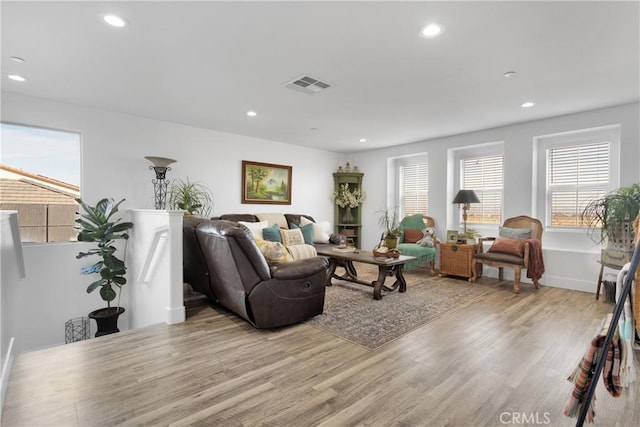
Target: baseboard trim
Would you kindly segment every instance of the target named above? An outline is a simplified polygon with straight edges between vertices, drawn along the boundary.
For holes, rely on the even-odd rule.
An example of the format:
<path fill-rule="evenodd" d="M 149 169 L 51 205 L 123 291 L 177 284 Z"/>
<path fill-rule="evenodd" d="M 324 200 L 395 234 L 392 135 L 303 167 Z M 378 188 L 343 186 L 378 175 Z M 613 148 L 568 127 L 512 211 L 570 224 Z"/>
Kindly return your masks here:
<path fill-rule="evenodd" d="M 167 324 L 172 324 L 181 323 L 186 320 L 186 311 L 184 305 L 176 308 L 167 307 Z"/>
<path fill-rule="evenodd" d="M 2 371 L 0 379 L 0 425 L 1 423 L 2 415 L 4 404 L 5 396 L 8 384 L 12 366 L 13 362 L 13 353 L 14 337 L 12 337 L 9 344 L 6 356 L 5 361 L 2 367 Z"/>

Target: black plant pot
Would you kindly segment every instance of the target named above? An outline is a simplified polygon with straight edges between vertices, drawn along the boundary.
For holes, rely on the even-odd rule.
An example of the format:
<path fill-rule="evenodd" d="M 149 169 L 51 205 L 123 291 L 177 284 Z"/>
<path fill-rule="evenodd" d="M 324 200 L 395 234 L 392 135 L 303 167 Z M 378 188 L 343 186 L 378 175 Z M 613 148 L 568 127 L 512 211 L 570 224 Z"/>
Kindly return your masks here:
<path fill-rule="evenodd" d="M 117 327 L 118 317 L 126 310 L 122 307 L 113 307 L 109 308 L 104 308 L 93 311 L 88 316 L 96 321 L 97 325 L 97 331 L 94 337 L 99 337 L 101 336 L 119 332 L 118 325 Z"/>

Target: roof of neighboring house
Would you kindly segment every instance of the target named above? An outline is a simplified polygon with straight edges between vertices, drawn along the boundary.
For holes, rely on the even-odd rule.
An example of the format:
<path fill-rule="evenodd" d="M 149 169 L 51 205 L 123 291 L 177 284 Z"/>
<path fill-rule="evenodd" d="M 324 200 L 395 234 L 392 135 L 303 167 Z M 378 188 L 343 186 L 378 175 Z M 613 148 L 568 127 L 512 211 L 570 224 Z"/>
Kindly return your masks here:
<path fill-rule="evenodd" d="M 0 164 L 0 169 L 6 171 L 11 178 L 6 177 L 0 178 L 0 203 L 5 204 L 75 204 L 75 198 L 79 197 L 79 187 L 57 180 L 21 170 L 7 165 Z"/>
<path fill-rule="evenodd" d="M 4 179 L 0 179 L 0 204 L 75 204 L 75 198 L 79 196 L 70 192 L 65 192 L 22 180 Z"/>

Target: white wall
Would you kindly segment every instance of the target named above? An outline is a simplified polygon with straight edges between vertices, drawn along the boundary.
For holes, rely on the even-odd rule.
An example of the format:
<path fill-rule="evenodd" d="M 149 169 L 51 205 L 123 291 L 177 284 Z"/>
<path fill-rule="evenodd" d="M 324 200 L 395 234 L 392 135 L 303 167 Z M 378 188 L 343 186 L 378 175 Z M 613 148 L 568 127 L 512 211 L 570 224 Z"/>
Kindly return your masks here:
<path fill-rule="evenodd" d="M 532 174 L 534 169 L 533 154 L 533 139 L 537 136 L 616 124 L 621 124 L 621 150 L 620 185 L 625 186 L 640 180 L 640 160 L 639 103 L 625 105 L 529 122 L 414 143 L 396 147 L 352 154 L 353 160 L 366 175 L 362 185 L 368 196 L 363 208 L 363 248 L 372 247 L 376 244 L 381 230 L 377 223 L 377 212 L 387 199 L 387 195 L 392 193 L 386 172 L 389 158 L 428 152 L 429 164 L 429 215 L 435 218 L 439 237 L 445 236 L 446 229 L 459 229 L 457 206 L 451 205 L 454 195 L 450 149 L 480 144 L 504 141 L 504 218 L 525 214 L 532 215 L 533 202 Z M 599 248 L 583 233 L 560 233 L 547 230 L 543 236 L 544 255 L 546 262 L 546 272 L 540 283 L 548 285 L 594 292 L 598 271 Z M 483 230 L 485 235 L 497 235 L 497 227 Z M 495 269 L 486 268 L 488 275 L 495 275 Z"/>
<path fill-rule="evenodd" d="M 153 209 L 153 172 L 148 169 L 151 164 L 143 157 L 151 155 L 169 157 L 178 160 L 167 174 L 168 179 L 185 178 L 208 185 L 214 194 L 214 214 L 275 211 L 287 213 L 307 213 L 319 220 L 326 219 L 332 221 L 333 207 L 330 197 L 333 190 L 333 172 L 343 159 L 336 153 L 186 126 L 81 106 L 2 92 L 2 121 L 81 132 L 82 138 L 82 173 L 81 192 L 83 199 L 91 204 L 103 197 L 127 198 L 121 209 Z M 64 322 L 70 318 L 82 316 L 103 305 L 98 295 L 84 293 L 89 279 L 79 273 L 82 263 L 74 258 L 83 245 L 79 243 L 27 244 L 24 248 L 26 277 L 20 284 L 20 294 L 10 303 L 13 308 L 11 313 L 2 312 L 2 324 L 10 321 L 18 353 L 64 342 Z M 292 205 L 241 205 L 241 160 L 246 160 L 289 165 L 293 166 Z M 120 319 L 121 330 L 128 328 L 130 309 Z M 128 294 L 123 296 L 123 306 L 127 306 Z"/>

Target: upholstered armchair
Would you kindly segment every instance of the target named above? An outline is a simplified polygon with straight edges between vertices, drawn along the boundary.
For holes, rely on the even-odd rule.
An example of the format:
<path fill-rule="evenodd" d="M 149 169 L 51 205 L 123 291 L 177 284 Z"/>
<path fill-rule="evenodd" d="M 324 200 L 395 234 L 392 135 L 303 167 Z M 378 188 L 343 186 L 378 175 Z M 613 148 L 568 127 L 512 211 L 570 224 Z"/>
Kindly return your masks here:
<path fill-rule="evenodd" d="M 433 246 L 424 246 L 415 242 L 422 237 L 422 230 L 429 227 L 435 229 L 435 222 L 433 218 L 425 215 L 415 214 L 404 217 L 400 223 L 401 234 L 399 238 L 399 242 L 396 249 L 403 255 L 413 256 L 417 258 L 416 260 L 407 262 L 404 267 L 404 271 L 414 269 L 423 264 L 428 262 L 431 274 L 435 274 L 435 260 L 437 251 L 436 246 L 439 240 L 435 234 L 432 236 L 433 242 Z"/>
<path fill-rule="evenodd" d="M 183 227 L 184 279 L 197 291 L 206 294 L 212 302 L 222 305 L 248 321 L 257 328 L 272 328 L 299 322 L 323 312 L 327 262 L 323 257 L 313 257 L 269 266 L 248 229 L 235 222 L 223 220 L 206 220 L 185 218 Z"/>
<path fill-rule="evenodd" d="M 499 238 L 480 238 L 480 251 L 474 255 L 472 269 L 473 275 L 469 280 L 474 283 L 477 278 L 476 267 L 478 263 L 499 268 L 499 279 L 503 281 L 503 271 L 505 267 L 514 269 L 514 293 L 520 294 L 521 269 L 527 269 L 527 277 L 531 278 L 536 289 L 540 287 L 539 280 L 544 272 L 541 241 L 543 230 L 542 223 L 537 219 L 527 216 L 520 216 L 506 219 L 500 229 Z M 482 241 L 492 240 L 493 244 L 485 253 L 483 250 Z"/>

